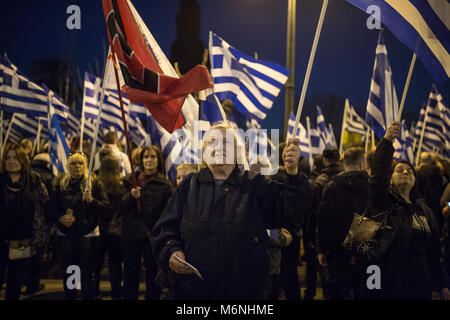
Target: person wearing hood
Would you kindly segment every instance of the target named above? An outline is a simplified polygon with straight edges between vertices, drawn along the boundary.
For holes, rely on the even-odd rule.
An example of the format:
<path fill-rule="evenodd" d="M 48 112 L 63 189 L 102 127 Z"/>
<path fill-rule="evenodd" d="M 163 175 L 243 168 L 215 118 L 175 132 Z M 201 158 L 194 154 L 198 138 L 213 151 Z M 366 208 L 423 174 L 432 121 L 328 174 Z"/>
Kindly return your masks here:
<path fill-rule="evenodd" d="M 352 276 L 349 272 L 349 265 L 343 256 L 340 251 L 340 245 L 344 240 L 351 225 L 354 213 L 361 214 L 367 205 L 368 197 L 368 175 L 365 170 L 364 150 L 361 148 L 350 148 L 344 154 L 344 171 L 335 176 L 326 186 L 319 206 L 318 215 L 318 240 L 319 250 L 318 259 L 320 266 L 327 270 L 328 279 L 324 279 L 324 295 L 326 299 L 333 300 L 339 300 L 349 298 L 352 287 Z"/>

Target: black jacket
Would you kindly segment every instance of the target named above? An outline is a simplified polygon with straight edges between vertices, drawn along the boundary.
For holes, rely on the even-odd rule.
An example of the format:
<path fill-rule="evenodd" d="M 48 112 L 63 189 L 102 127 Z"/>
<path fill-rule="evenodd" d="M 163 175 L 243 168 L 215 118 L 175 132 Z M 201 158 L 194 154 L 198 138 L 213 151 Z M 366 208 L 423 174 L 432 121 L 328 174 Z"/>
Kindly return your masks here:
<path fill-rule="evenodd" d="M 387 224 L 399 230 L 393 244 L 379 263 L 381 274 L 381 290 L 373 290 L 368 294 L 368 298 L 397 299 L 431 299 L 432 289 L 438 291 L 447 286 L 447 279 L 440 262 L 440 246 L 438 226 L 435 216 L 423 201 L 412 198 L 412 204 L 408 204 L 396 191 L 390 188 L 391 166 L 394 149 L 391 142 L 383 138 L 378 144 L 374 155 L 372 173 L 369 179 L 369 206 L 377 212 L 382 212 L 393 206 L 393 210 Z M 367 279 L 363 279 L 364 285 Z"/>
<path fill-rule="evenodd" d="M 325 189 L 319 206 L 318 215 L 318 236 L 319 252 L 327 255 L 336 256 L 339 252 L 340 245 L 344 240 L 353 220 L 354 213 L 362 214 L 367 205 L 368 197 L 368 176 L 366 172 L 362 171 L 352 171 L 348 172 L 343 172 L 335 176 L 327 185 Z"/>
<path fill-rule="evenodd" d="M 53 188 L 50 196 L 50 200 L 48 208 L 46 212 L 48 218 L 57 224 L 58 230 L 70 238 L 80 238 L 92 232 L 99 225 L 99 217 L 107 213 L 110 208 L 110 205 L 102 183 L 94 178 L 91 191 L 93 199 L 91 203 L 82 202 L 82 194 L 81 179 L 75 180 L 71 180 L 68 185 L 66 190 L 62 190 L 59 183 L 62 176 L 60 176 L 55 179 Z M 76 221 L 68 228 L 61 224 L 58 220 L 61 216 L 65 215 L 68 208 L 72 209 Z"/>
<path fill-rule="evenodd" d="M 0 240 L 17 240 L 32 239 L 32 247 L 34 253 L 44 246 L 48 238 L 48 228 L 45 219 L 43 209 L 48 201 L 48 192 L 39 175 L 32 171 L 28 179 L 22 174 L 19 184 L 13 184 L 10 179 L 8 174 L 0 174 Z M 18 188 L 19 191 L 15 192 L 7 187 Z"/>
<path fill-rule="evenodd" d="M 266 288 L 269 272 L 267 252 L 267 242 L 268 238 L 266 230 L 284 227 L 291 229 L 293 225 L 300 224 L 310 206 L 312 192 L 308 180 L 302 175 L 288 176 L 284 184 L 267 179 L 260 175 L 253 176 L 247 171 L 243 173 L 236 167 L 222 185 L 216 183 L 210 170 L 206 168 L 185 178 L 170 200 L 166 209 L 152 231 L 152 248 L 161 268 L 168 269 L 168 262 L 172 253 L 179 250 L 184 252 L 187 261 L 196 267 L 206 280 L 200 280 L 194 275 L 181 275 L 176 291 L 177 298 L 192 299 L 250 299 L 259 298 L 262 291 Z"/>
<path fill-rule="evenodd" d="M 36 159 L 31 162 L 31 168 L 36 172 L 37 172 L 44 183 L 48 191 L 52 189 L 52 183 L 54 179 L 54 175 L 50 169 L 48 167 L 48 162 L 41 160 Z"/>
<path fill-rule="evenodd" d="M 142 212 L 137 212 L 137 202 L 135 198 L 131 196 L 132 183 L 131 174 L 124 179 L 124 186 L 127 192 L 123 195 L 120 207 L 120 211 L 123 215 L 122 241 L 126 242 L 130 242 L 143 239 L 148 239 L 150 232 L 162 213 L 173 191 L 173 187 L 170 181 L 162 173 L 156 173 L 141 190 L 141 195 L 140 200 Z"/>

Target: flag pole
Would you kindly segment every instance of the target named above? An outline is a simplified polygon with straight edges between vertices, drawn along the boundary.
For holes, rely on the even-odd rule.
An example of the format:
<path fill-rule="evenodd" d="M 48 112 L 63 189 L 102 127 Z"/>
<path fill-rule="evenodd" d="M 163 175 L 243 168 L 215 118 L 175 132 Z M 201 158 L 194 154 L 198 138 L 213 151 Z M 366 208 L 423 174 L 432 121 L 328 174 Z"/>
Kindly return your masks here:
<path fill-rule="evenodd" d="M 6 133 L 4 141 L 2 147 L 2 155 L 3 155 L 6 144 L 8 140 L 13 123 L 15 120 L 16 113 L 13 113 L 8 129 Z"/>
<path fill-rule="evenodd" d="M 310 119 L 307 115 L 306 119 L 307 123 L 308 138 L 309 152 L 309 162 L 311 166 L 313 162 L 312 155 L 312 151 L 311 136 L 310 123 Z M 295 130 L 294 133 L 296 132 Z M 295 133 L 294 136 L 295 138 Z"/>
<path fill-rule="evenodd" d="M 33 155 L 36 149 L 39 153 L 39 149 L 37 145 L 39 144 L 41 129 L 42 129 L 42 125 L 38 117 L 38 128 L 36 138 L 34 142 L 31 154 Z"/>
<path fill-rule="evenodd" d="M 368 125 L 366 132 L 365 147 L 365 152 L 367 158 L 368 150 L 369 142 L 369 138 L 371 134 L 370 128 Z"/>
<path fill-rule="evenodd" d="M 399 109 L 397 120 L 400 121 L 403 110 L 406 97 L 412 75 L 416 60 L 417 56 L 416 53 L 414 53 L 411 61 L 409 70 L 406 81 L 402 96 L 402 97 Z"/>
<path fill-rule="evenodd" d="M 79 151 L 83 152 L 83 141 L 85 121 L 85 113 L 84 109 L 85 101 L 85 88 L 83 84 L 83 91 L 82 108 L 80 130 L 80 144 Z M 100 118 L 98 118 L 99 121 L 97 122 L 100 122 Z M 103 93 L 102 91 L 102 95 L 103 97 Z"/>
<path fill-rule="evenodd" d="M 416 165 L 420 164 L 419 163 L 420 153 L 422 146 L 424 133 L 425 131 L 425 127 L 427 122 L 428 114 L 428 108 L 425 108 L 425 114 L 424 118 L 423 125 L 420 137 L 419 144 L 416 156 Z"/>
<path fill-rule="evenodd" d="M 312 67 L 314 60 L 317 47 L 322 27 L 327 7 L 328 3 L 328 0 L 324 0 L 321 11 L 316 31 L 311 51 L 303 85 L 301 95 L 298 106 L 297 111 L 293 132 L 295 133 L 297 131 L 303 107 L 310 76 Z"/>
<path fill-rule="evenodd" d="M 3 119 L 4 113 L 3 115 L 3 110 L 1 110 L 0 113 L 0 160 L 2 157 L 2 152 L 1 152 L 3 148 Z"/>
<path fill-rule="evenodd" d="M 375 137 L 374 130 L 371 130 L 371 135 L 372 149 L 375 145 Z"/>
<path fill-rule="evenodd" d="M 345 101 L 345 105 L 344 110 L 342 122 L 341 133 L 340 139 L 339 154 L 342 154 L 343 150 L 343 141 L 345 129 L 346 118 L 348 110 L 349 104 L 349 102 L 348 97 Z"/>
<path fill-rule="evenodd" d="M 124 109 L 122 96 L 118 71 L 119 67 L 117 61 L 115 53 L 111 46 L 112 52 L 112 56 L 113 66 L 117 87 L 119 98 L 120 105 L 121 109 L 123 126 L 126 140 L 127 148 L 127 153 L 131 164 L 133 163 L 132 159 L 131 150 L 131 146 L 128 132 Z M 131 165 L 131 170 L 133 186 L 135 189 L 137 185 L 136 175 L 135 174 L 133 165 Z M 140 200 L 141 199 L 137 198 L 137 209 L 140 213 L 141 207 Z"/>

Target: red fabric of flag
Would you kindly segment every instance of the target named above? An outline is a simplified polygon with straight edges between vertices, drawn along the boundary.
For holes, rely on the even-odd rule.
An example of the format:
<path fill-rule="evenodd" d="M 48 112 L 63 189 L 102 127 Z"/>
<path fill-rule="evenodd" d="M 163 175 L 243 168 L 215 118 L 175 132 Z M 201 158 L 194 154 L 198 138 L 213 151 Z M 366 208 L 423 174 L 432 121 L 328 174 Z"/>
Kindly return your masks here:
<path fill-rule="evenodd" d="M 180 78 L 176 78 L 164 75 L 149 47 L 143 37 L 128 5 L 126 0 L 103 0 L 103 7 L 110 43 L 114 52 L 117 56 L 125 83 L 123 90 L 132 102 L 145 104 L 156 121 L 170 133 L 183 126 L 186 122 L 180 110 L 188 94 L 213 87 L 213 83 L 206 67 L 201 65 L 196 66 Z"/>

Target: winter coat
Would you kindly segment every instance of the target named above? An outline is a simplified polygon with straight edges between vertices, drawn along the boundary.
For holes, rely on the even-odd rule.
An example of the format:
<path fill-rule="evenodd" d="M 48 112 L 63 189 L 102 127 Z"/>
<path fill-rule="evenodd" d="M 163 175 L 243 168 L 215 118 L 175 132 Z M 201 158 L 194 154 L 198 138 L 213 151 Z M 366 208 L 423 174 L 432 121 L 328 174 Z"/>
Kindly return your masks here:
<path fill-rule="evenodd" d="M 327 185 L 323 193 L 318 212 L 318 236 L 319 252 L 324 254 L 334 256 L 338 255 L 340 246 L 344 240 L 350 228 L 353 219 L 354 213 L 362 214 L 367 205 L 368 197 L 368 176 L 366 172 L 362 171 L 351 171 L 347 172 L 343 172 L 335 176 Z"/>
<path fill-rule="evenodd" d="M 431 299 L 432 290 L 441 291 L 443 287 L 447 287 L 447 279 L 440 262 L 441 257 L 438 225 L 434 215 L 424 201 L 411 196 L 412 204 L 408 204 L 394 189 L 390 188 L 391 166 L 394 150 L 393 143 L 383 138 L 378 144 L 374 155 L 372 173 L 369 179 L 369 206 L 377 212 L 382 212 L 392 207 L 392 214 L 386 223 L 398 231 L 392 245 L 378 264 L 381 271 L 381 289 L 366 292 L 367 298 L 392 299 Z M 367 279 L 363 279 L 364 287 Z"/>
<path fill-rule="evenodd" d="M 265 178 L 259 174 L 255 176 L 236 167 L 222 185 L 215 180 L 209 168 L 205 168 L 189 176 L 180 184 L 154 228 L 151 236 L 153 251 L 161 268 L 168 269 L 169 259 L 174 251 L 183 251 L 187 261 L 195 266 L 205 279 L 201 280 L 194 275 L 179 275 L 179 281 L 175 290 L 177 299 L 257 299 L 268 286 L 269 271 L 267 251 L 268 236 L 266 230 L 284 227 L 291 229 L 295 225 L 301 224 L 310 205 L 312 193 L 308 180 L 301 174 L 293 176 L 288 175 L 284 184 Z"/>
<path fill-rule="evenodd" d="M 143 239 L 149 239 L 149 234 L 165 208 L 167 203 L 173 192 L 173 187 L 170 181 L 161 173 L 156 173 L 141 190 L 140 202 L 141 206 L 141 212 L 137 212 L 137 201 L 131 194 L 131 190 L 133 186 L 132 182 L 131 175 L 124 179 L 124 185 L 126 192 L 121 199 L 120 211 L 123 215 L 122 242 L 131 242 Z"/>
<path fill-rule="evenodd" d="M 102 183 L 95 179 L 92 182 L 92 188 L 91 192 L 93 200 L 90 204 L 82 200 L 82 192 L 81 179 L 70 180 L 66 190 L 62 189 L 59 182 L 63 175 L 55 178 L 48 208 L 46 212 L 49 219 L 56 223 L 59 231 L 66 236 L 73 238 L 80 238 L 92 232 L 99 224 L 99 218 L 108 212 L 110 205 Z M 75 222 L 68 228 L 61 224 L 57 219 L 66 214 L 67 209 L 72 209 Z"/>
<path fill-rule="evenodd" d="M 54 179 L 54 175 L 50 169 L 48 167 L 48 163 L 47 161 L 35 159 L 31 162 L 31 166 L 32 170 L 38 173 L 41 179 L 44 183 L 49 192 L 52 188 L 52 183 Z"/>
<path fill-rule="evenodd" d="M 18 184 L 13 184 L 10 179 L 8 174 L 0 174 L 0 237 L 1 241 L 20 240 L 31 239 L 32 254 L 34 254 L 47 244 L 49 230 L 44 217 L 44 207 L 49 199 L 47 190 L 39 175 L 32 171 L 27 182 L 23 174 Z M 19 189 L 18 193 L 13 191 L 7 186 Z M 28 192 L 26 187 L 29 183 Z"/>

